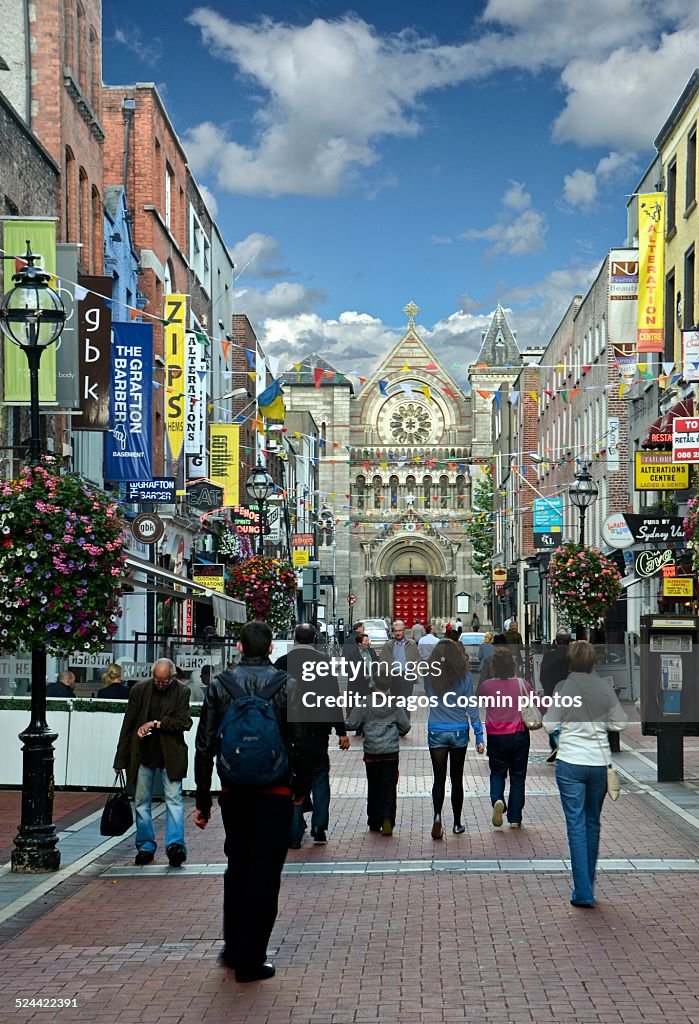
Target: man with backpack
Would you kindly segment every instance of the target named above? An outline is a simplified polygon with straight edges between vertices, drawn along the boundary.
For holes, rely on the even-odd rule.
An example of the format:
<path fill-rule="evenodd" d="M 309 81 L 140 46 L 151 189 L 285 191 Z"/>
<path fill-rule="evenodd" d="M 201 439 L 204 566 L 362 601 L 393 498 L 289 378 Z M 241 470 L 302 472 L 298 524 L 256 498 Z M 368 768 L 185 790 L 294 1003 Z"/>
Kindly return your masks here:
<path fill-rule="evenodd" d="M 277 915 L 281 874 L 286 855 L 294 802 L 302 802 L 308 791 L 305 766 L 304 728 L 299 722 L 301 715 L 290 712 L 298 698 L 295 681 L 285 672 L 273 667 L 269 659 L 272 648 L 272 632 L 264 622 L 252 621 L 243 627 L 238 647 L 242 654 L 241 663 L 231 671 L 223 672 L 208 685 L 197 730 L 195 761 L 196 800 L 195 825 L 205 829 L 212 813 L 211 782 L 214 757 L 222 786 L 219 801 L 226 838 L 224 849 L 229 862 L 224 881 L 224 948 L 219 957 L 223 964 L 234 969 L 237 982 L 264 980 L 273 976 L 276 968 L 266 961 L 267 946 Z"/>

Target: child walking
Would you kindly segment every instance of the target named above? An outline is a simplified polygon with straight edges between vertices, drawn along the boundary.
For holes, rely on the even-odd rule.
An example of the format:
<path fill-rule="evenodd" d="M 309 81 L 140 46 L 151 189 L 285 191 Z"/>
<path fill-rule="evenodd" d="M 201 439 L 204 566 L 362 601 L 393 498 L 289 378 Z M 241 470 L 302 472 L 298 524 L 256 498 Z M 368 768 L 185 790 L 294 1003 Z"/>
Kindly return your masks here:
<path fill-rule="evenodd" d="M 348 730 L 362 730 L 363 736 L 364 760 L 368 786 L 367 805 L 367 818 L 370 831 L 379 832 L 386 836 L 392 836 L 396 820 L 397 788 L 399 773 L 399 737 L 407 734 L 411 727 L 407 713 L 404 709 L 392 707 L 389 699 L 383 705 L 383 695 L 390 695 L 387 680 L 376 677 L 372 692 L 366 699 L 366 707 L 353 709 L 346 723 Z"/>

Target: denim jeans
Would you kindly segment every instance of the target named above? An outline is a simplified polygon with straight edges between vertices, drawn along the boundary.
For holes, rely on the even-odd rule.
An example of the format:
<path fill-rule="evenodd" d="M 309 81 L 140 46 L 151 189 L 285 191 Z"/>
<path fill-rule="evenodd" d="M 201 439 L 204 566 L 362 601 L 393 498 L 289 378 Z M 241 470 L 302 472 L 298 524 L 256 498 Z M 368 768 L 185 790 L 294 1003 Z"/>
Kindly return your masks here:
<path fill-rule="evenodd" d="M 184 811 L 182 785 L 181 780 L 175 781 L 170 780 L 165 769 L 150 768 L 140 765 L 138 772 L 135 795 L 136 837 L 136 846 L 139 851 L 155 852 L 157 845 L 155 839 L 152 815 L 152 795 L 156 771 L 161 771 L 164 797 L 166 806 L 166 848 L 174 844 L 180 845 L 186 850 L 184 835 Z"/>
<path fill-rule="evenodd" d="M 556 778 L 565 817 L 572 865 L 573 882 L 572 901 L 593 905 L 595 875 L 599 844 L 601 811 L 607 788 L 607 772 L 605 766 L 571 764 L 560 759 L 556 760 Z"/>
<path fill-rule="evenodd" d="M 490 796 L 492 805 L 499 800 L 504 802 L 509 824 L 521 824 L 522 812 L 525 802 L 525 784 L 530 744 L 529 730 L 525 730 L 514 733 L 487 735 L 487 749 L 490 771 Z M 510 784 L 509 800 L 505 800 L 505 783 L 509 772 Z"/>
<path fill-rule="evenodd" d="M 455 725 L 453 730 L 437 730 L 431 729 L 428 724 L 428 749 L 438 748 L 459 749 L 468 747 L 469 737 L 469 727 L 461 728 Z"/>
<path fill-rule="evenodd" d="M 330 788 L 329 771 L 328 738 L 327 733 L 309 736 L 308 747 L 311 779 L 310 784 L 312 804 L 311 830 L 327 830 L 329 822 Z M 296 844 L 302 841 L 306 826 L 302 805 L 297 805 L 294 809 L 290 832 L 290 844 Z"/>

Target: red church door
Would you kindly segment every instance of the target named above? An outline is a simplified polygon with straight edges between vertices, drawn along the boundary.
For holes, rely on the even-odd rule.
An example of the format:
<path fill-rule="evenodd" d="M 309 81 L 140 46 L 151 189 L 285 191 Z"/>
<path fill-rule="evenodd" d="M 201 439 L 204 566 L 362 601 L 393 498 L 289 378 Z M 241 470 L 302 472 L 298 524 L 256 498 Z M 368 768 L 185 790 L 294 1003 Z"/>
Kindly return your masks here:
<path fill-rule="evenodd" d="M 404 621 L 407 628 L 411 628 L 419 620 L 424 626 L 427 622 L 427 583 L 424 577 L 416 576 L 408 577 L 397 577 L 394 584 L 393 620 L 398 619 Z"/>

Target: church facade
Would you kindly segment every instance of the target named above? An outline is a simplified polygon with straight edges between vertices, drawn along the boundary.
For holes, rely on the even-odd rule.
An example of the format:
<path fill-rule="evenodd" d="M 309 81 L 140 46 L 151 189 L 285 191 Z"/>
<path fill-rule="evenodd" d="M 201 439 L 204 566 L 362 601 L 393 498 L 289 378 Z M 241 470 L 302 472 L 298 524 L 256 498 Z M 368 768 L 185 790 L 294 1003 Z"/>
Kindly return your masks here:
<path fill-rule="evenodd" d="M 320 517 L 330 512 L 335 522 L 334 543 L 319 547 L 321 580 L 334 581 L 334 593 L 326 601 L 328 618 L 343 617 L 347 622 L 348 600 L 353 594 L 353 621 L 370 618 L 404 619 L 409 627 L 417 621 L 441 624 L 457 616 L 457 593 L 471 595 L 470 613 L 461 615 L 467 629 L 473 610 L 485 621 L 483 581 L 473 575 L 469 560 L 470 548 L 465 528 L 471 509 L 472 482 L 480 469 L 474 462 L 472 401 L 416 331 L 415 318 L 420 308 L 411 302 L 404 309 L 409 321 L 405 334 L 369 378 L 360 380 L 360 387 L 317 354 L 308 357 L 284 378 L 286 408 L 310 411 L 318 427 L 321 440 L 318 468 Z"/>

